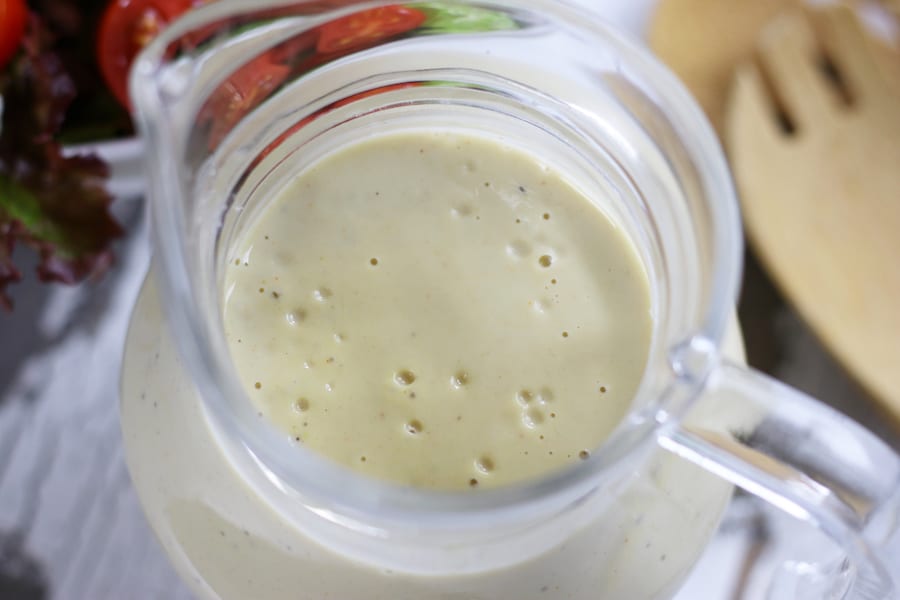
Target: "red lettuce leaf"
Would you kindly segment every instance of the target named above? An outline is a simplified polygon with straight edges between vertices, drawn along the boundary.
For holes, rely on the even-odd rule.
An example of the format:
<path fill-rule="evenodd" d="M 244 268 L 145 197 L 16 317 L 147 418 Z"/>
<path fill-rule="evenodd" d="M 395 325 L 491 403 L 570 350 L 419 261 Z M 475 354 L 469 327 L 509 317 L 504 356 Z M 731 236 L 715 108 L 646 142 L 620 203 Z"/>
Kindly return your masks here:
<path fill-rule="evenodd" d="M 17 243 L 35 248 L 41 259 L 37 272 L 41 280 L 73 283 L 103 273 L 112 262 L 111 241 L 122 235 L 122 229 L 108 212 L 112 199 L 105 189 L 108 170 L 105 164 L 95 156 L 64 157 L 56 136 L 77 93 L 77 89 L 60 56 L 54 49 L 55 35 L 36 17 L 32 14 L 20 54 L 0 76 L 0 93 L 3 99 L 2 123 L 0 127 L 0 306 L 11 309 L 11 301 L 5 290 L 8 285 L 22 278 L 13 261 L 13 251 Z"/>

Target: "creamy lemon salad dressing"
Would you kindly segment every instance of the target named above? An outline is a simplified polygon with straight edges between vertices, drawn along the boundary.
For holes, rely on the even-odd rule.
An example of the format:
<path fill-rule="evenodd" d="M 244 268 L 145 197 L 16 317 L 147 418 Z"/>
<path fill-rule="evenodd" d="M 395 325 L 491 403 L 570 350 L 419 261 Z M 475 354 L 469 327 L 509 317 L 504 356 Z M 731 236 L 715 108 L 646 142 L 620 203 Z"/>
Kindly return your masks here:
<path fill-rule="evenodd" d="M 650 344 L 651 323 L 647 277 L 629 239 L 599 208 L 558 173 L 529 154 L 492 139 L 450 132 L 411 132 L 381 136 L 335 152 L 298 174 L 270 203 L 237 244 L 226 273 L 224 323 L 234 363 L 258 411 L 296 441 L 349 467 L 383 479 L 430 489 L 484 488 L 532 478 L 587 457 L 623 418 L 638 387 Z"/>
<path fill-rule="evenodd" d="M 478 490 L 540 475 L 575 461 L 601 443 L 626 412 L 646 361 L 651 326 L 647 279 L 631 243 L 593 203 L 609 199 L 587 197 L 534 156 L 485 136 L 416 132 L 360 141 L 302 170 L 239 232 L 224 280 L 224 322 L 234 363 L 262 419 L 276 424 L 298 446 L 303 445 L 374 477 L 433 489 Z M 482 522 L 467 533 L 439 531 L 453 540 L 388 527 L 350 526 L 272 480 L 237 438 L 224 434 L 199 394 L 162 318 L 163 303 L 149 280 L 134 311 L 123 369 L 122 424 L 130 471 L 149 520 L 177 569 L 200 598 L 388 600 L 510 599 L 653 600 L 669 599 L 707 542 L 731 493 L 728 484 L 661 450 L 640 458 L 572 506 L 507 528 Z M 745 427 L 749 417 L 726 413 L 707 401 L 688 417 L 694 426 L 715 431 Z M 737 361 L 742 356 L 737 329 L 732 322 L 725 351 Z"/>

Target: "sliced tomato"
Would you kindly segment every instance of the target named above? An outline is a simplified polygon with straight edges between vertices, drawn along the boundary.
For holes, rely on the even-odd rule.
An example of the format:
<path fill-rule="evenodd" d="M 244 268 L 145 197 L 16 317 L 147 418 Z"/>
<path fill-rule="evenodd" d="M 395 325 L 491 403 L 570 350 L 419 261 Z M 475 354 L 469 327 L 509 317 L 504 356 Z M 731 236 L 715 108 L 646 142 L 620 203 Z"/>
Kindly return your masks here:
<path fill-rule="evenodd" d="M 4 67 L 11 59 L 18 49 L 25 31 L 28 13 L 24 0 L 0 0 L 0 68 Z"/>
<path fill-rule="evenodd" d="M 97 53 L 101 71 L 108 86 L 120 103 L 130 108 L 127 86 L 129 70 L 134 57 L 162 31 L 166 25 L 194 6 L 203 3 L 197 0 L 113 0 L 107 7 L 100 23 Z"/>
<path fill-rule="evenodd" d="M 304 118 L 290 127 L 282 133 L 264 149 L 260 153 L 251 165 L 251 169 L 261 162 L 268 155 L 280 146 L 288 139 L 311 122 L 320 117 L 337 108 L 350 104 L 359 100 L 396 90 L 420 86 L 421 82 L 404 82 L 406 83 L 393 84 L 359 93 L 329 105 Z"/>
<path fill-rule="evenodd" d="M 246 115 L 267 99 L 290 75 L 290 66 L 273 61 L 271 53 L 265 53 L 249 62 L 234 73 L 214 91 L 198 115 L 198 122 L 209 125 L 208 144 L 210 149 L 214 149 L 235 125 Z"/>
<path fill-rule="evenodd" d="M 294 71 L 293 61 L 299 56 L 307 55 L 313 52 L 318 38 L 318 30 L 310 30 L 289 39 L 279 44 L 253 59 L 235 71 L 211 93 L 209 98 L 198 114 L 198 123 L 209 128 L 208 137 L 208 148 L 213 150 L 236 124 L 247 114 L 263 102 L 289 78 Z"/>
<path fill-rule="evenodd" d="M 419 27 L 426 19 L 426 14 L 418 9 L 401 5 L 388 5 L 358 12 L 325 24 L 320 27 L 320 35 L 317 47 L 318 52 L 326 54 L 367 46 L 388 38 L 401 34 Z"/>

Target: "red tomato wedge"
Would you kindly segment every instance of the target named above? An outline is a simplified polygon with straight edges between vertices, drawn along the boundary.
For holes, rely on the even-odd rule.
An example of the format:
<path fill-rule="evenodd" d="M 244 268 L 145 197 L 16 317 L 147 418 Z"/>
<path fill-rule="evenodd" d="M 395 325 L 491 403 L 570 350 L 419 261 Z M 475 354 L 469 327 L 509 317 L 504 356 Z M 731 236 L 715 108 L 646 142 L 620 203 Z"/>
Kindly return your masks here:
<path fill-rule="evenodd" d="M 414 8 L 400 5 L 388 5 L 358 12 L 325 24 L 320 27 L 320 36 L 317 45 L 317 51 L 324 54 L 338 52 L 349 49 L 363 47 L 417 28 L 426 20 L 426 14 Z"/>
<path fill-rule="evenodd" d="M 267 156 L 289 138 L 315 119 L 337 108 L 350 104 L 359 100 L 396 90 L 420 86 L 421 82 L 407 82 L 405 83 L 393 84 L 359 93 L 329 105 L 306 117 L 287 129 L 265 148 L 261 151 L 259 155 L 251 165 L 254 166 Z"/>
<path fill-rule="evenodd" d="M 104 79 L 113 94 L 121 104 L 130 108 L 127 85 L 129 69 L 136 54 L 158 35 L 166 25 L 195 5 L 203 3 L 195 0 L 113 0 L 107 7 L 100 23 L 97 48 L 98 60 Z"/>
<path fill-rule="evenodd" d="M 0 69 L 7 65 L 18 49 L 25 31 L 28 14 L 24 0 L 0 0 Z"/>
<path fill-rule="evenodd" d="M 252 60 L 234 73 L 213 92 L 198 116 L 198 122 L 208 124 L 210 128 L 209 137 L 210 150 L 218 145 L 237 122 L 269 97 L 290 75 L 290 67 L 284 64 L 273 62 L 271 53 L 266 53 Z"/>

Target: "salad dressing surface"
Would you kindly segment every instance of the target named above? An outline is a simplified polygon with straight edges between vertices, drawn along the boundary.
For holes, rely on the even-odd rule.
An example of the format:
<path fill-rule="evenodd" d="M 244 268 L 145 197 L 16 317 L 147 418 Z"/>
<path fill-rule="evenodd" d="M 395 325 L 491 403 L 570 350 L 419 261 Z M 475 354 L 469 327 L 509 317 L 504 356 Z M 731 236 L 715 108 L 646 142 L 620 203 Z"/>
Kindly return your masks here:
<path fill-rule="evenodd" d="M 632 243 L 590 200 L 535 157 L 491 139 L 449 132 L 413 132 L 377 137 L 330 154 L 296 176 L 271 203 L 238 244 L 226 272 L 225 327 L 235 365 L 262 418 L 269 419 L 294 440 L 345 465 L 378 478 L 430 489 L 482 488 L 524 480 L 588 457 L 626 414 L 646 363 L 651 330 L 648 281 Z"/>

